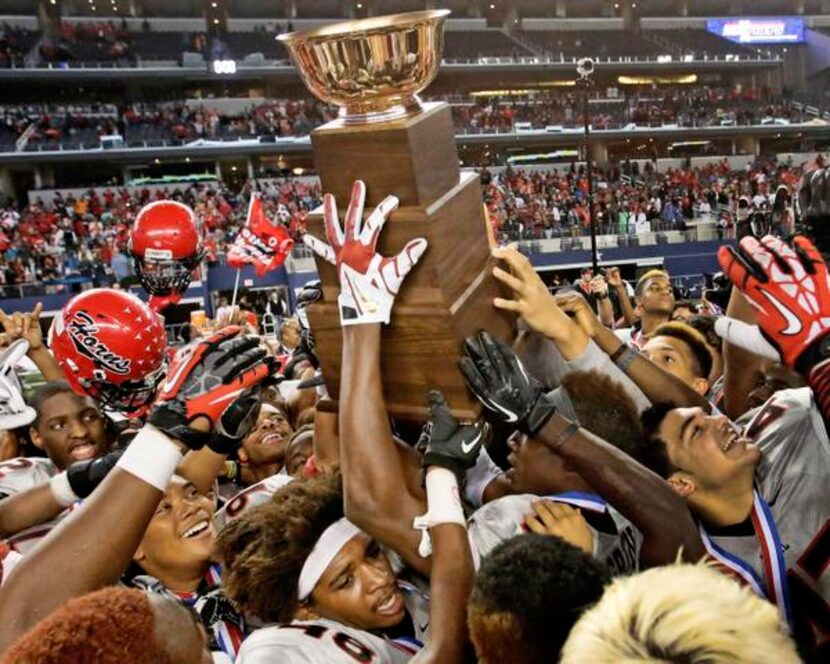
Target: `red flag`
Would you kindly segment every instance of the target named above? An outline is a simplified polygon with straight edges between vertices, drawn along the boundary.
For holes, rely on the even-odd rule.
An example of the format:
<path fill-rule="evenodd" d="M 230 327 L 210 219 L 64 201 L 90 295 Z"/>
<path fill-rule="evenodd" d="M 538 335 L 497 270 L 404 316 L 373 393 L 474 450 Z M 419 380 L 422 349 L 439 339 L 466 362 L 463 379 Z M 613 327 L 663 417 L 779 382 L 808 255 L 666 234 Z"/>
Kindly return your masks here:
<path fill-rule="evenodd" d="M 262 277 L 269 271 L 275 269 L 281 265 L 293 247 L 294 243 L 284 226 L 272 224 L 266 217 L 258 194 L 252 194 L 250 202 L 246 225 L 241 231 L 228 251 L 227 258 L 227 265 L 240 269 L 246 264 L 253 264 L 257 277 Z"/>

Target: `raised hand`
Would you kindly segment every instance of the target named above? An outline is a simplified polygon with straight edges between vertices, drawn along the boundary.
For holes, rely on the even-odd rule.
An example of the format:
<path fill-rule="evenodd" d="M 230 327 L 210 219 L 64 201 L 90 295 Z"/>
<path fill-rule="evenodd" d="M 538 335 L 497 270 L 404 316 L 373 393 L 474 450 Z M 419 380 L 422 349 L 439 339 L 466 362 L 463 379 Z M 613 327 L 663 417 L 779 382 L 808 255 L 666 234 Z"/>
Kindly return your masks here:
<path fill-rule="evenodd" d="M 150 413 L 148 422 L 194 450 L 206 445 L 218 453 L 227 453 L 239 445 L 255 423 L 261 403 L 259 389 L 261 385 L 276 369 L 276 362 L 259 343 L 257 337 L 241 336 L 239 327 L 229 326 L 194 345 L 190 352 L 173 362 Z"/>
<path fill-rule="evenodd" d="M 528 375 L 515 353 L 505 343 L 482 331 L 477 337 L 468 337 L 465 341 L 466 356 L 459 359 L 459 366 L 469 388 L 488 411 L 490 419 L 509 425 L 530 435 L 540 430 L 555 412 L 555 406 L 545 393 L 542 384 Z"/>
<path fill-rule="evenodd" d="M 424 446 L 423 467 L 437 466 L 445 468 L 454 472 L 460 483 L 463 479 L 466 470 L 474 466 L 488 430 L 484 423 L 466 424 L 459 423 L 453 416 L 442 393 L 437 390 L 430 390 L 427 398 L 430 414 L 430 420 L 425 426 L 419 443 Z"/>
<path fill-rule="evenodd" d="M 764 337 L 779 353 L 783 362 L 804 374 L 818 359 L 829 357 L 830 352 L 822 352 L 823 341 L 830 330 L 830 286 L 826 264 L 811 241 L 801 236 L 795 237 L 792 246 L 770 235 L 759 240 L 753 237 L 743 238 L 737 248 L 725 246 L 719 249 L 718 260 L 732 282 L 744 295 L 757 312 L 759 327 Z"/>
<path fill-rule="evenodd" d="M 25 356 L 27 349 L 27 344 L 25 340 L 20 339 L 14 342 L 0 353 L 0 430 L 9 430 L 30 424 L 37 417 L 34 409 L 27 405 L 23 397 L 21 385 L 15 371 L 15 366 Z"/>
<path fill-rule="evenodd" d="M 323 203 L 327 244 L 307 234 L 303 238 L 306 245 L 322 258 L 337 268 L 341 289 L 338 301 L 342 325 L 389 323 L 393 303 L 404 279 L 426 250 L 428 242 L 423 238 L 411 240 L 397 256 L 383 257 L 376 252 L 378 238 L 385 221 L 400 202 L 395 196 L 387 196 L 374 210 L 364 222 L 362 218 L 366 192 L 365 184 L 358 179 L 354 184 L 345 222 L 345 230 L 340 227 L 335 199 L 331 194 L 326 194 Z"/>
<path fill-rule="evenodd" d="M 5 337 L 8 343 L 21 338 L 26 340 L 29 345 L 29 352 L 40 351 L 43 347 L 43 338 L 39 320 L 43 307 L 39 301 L 31 312 L 15 312 L 9 315 L 0 310 L 0 323 L 5 331 Z"/>
<path fill-rule="evenodd" d="M 623 283 L 619 268 L 617 267 L 610 267 L 605 269 L 605 276 L 608 286 L 615 288 L 619 288 L 623 286 Z"/>
<path fill-rule="evenodd" d="M 531 329 L 551 339 L 566 339 L 573 329 L 573 324 L 557 307 L 553 298 L 527 258 L 512 246 L 495 248 L 491 254 L 505 263 L 510 272 L 496 266 L 493 271 L 494 277 L 510 288 L 513 292 L 514 299 L 495 298 L 493 304 L 497 308 L 517 313 Z"/>
<path fill-rule="evenodd" d="M 598 276 L 593 277 L 590 283 L 591 291 L 594 294 L 600 296 L 607 295 L 608 291 L 609 285 L 605 278 L 600 275 L 596 275 Z"/>
<path fill-rule="evenodd" d="M 580 294 L 574 291 L 558 293 L 554 296 L 554 300 L 563 313 L 567 315 L 572 316 L 577 325 L 584 331 L 586 335 L 592 338 L 604 327 L 592 308 Z"/>

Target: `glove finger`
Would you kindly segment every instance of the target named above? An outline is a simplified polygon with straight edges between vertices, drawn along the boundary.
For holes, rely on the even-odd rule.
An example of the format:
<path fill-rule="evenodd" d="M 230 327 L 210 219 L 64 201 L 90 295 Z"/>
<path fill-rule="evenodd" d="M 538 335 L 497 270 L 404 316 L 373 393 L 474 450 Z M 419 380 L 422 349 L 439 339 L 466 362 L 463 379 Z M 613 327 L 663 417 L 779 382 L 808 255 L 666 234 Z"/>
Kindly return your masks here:
<path fill-rule="evenodd" d="M 427 400 L 430 413 L 430 419 L 433 424 L 433 434 L 439 438 L 444 438 L 449 435 L 458 428 L 458 423 L 452 415 L 444 396 L 439 390 L 431 390 L 427 396 Z"/>
<path fill-rule="evenodd" d="M 489 337 L 486 332 L 482 331 L 478 336 L 476 346 L 477 352 L 473 359 L 478 370 L 485 380 L 491 389 L 496 388 L 504 382 L 494 362 L 490 357 L 486 347 L 487 343 L 484 338 Z"/>
<path fill-rule="evenodd" d="M 817 270 L 817 265 L 824 265 L 826 271 L 826 265 L 820 253 L 815 246 L 807 237 L 799 235 L 793 239 L 793 249 L 799 257 L 806 271 L 810 274 L 815 274 Z"/>
<path fill-rule="evenodd" d="M 510 368 L 508 365 L 508 358 L 513 355 L 513 351 L 500 340 L 493 337 L 488 332 L 481 332 L 482 345 L 498 373 L 504 378 L 510 375 Z"/>
<path fill-rule="evenodd" d="M 480 401 L 486 401 L 489 388 L 485 380 L 480 373 L 472 359 L 468 357 L 463 357 L 459 359 L 459 368 L 469 388 Z"/>
<path fill-rule="evenodd" d="M 761 243 L 764 247 L 772 256 L 778 269 L 787 274 L 793 274 L 795 264 L 796 272 L 798 269 L 797 257 L 794 252 L 785 242 L 778 238 L 769 235 L 761 238 Z"/>
<path fill-rule="evenodd" d="M 237 356 L 251 349 L 259 347 L 260 343 L 259 339 L 249 335 L 232 339 L 219 345 L 215 350 L 211 352 L 206 361 L 206 365 L 212 370 L 216 370 Z"/>
<path fill-rule="evenodd" d="M 241 331 L 241 327 L 237 325 L 228 325 L 216 331 L 210 336 L 200 342 L 197 346 L 205 346 L 211 348 L 219 344 L 223 341 L 231 338 L 237 335 Z"/>
<path fill-rule="evenodd" d="M 345 241 L 344 234 L 339 222 L 336 201 L 333 195 L 329 194 L 325 194 L 323 199 L 325 232 L 329 245 L 328 250 L 333 253 L 338 251 Z"/>
<path fill-rule="evenodd" d="M 303 237 L 304 244 L 316 254 L 331 264 L 336 266 L 336 256 L 331 246 L 306 233 Z"/>
<path fill-rule="evenodd" d="M 715 321 L 715 332 L 723 339 L 729 343 L 757 355 L 781 363 L 781 355 L 775 347 L 768 342 L 758 326 L 749 324 L 723 315 Z"/>
<path fill-rule="evenodd" d="M 346 241 L 355 240 L 359 238 L 365 200 L 366 190 L 365 183 L 360 180 L 356 180 L 353 185 L 350 202 L 347 211 L 345 223 L 345 237 Z"/>
<path fill-rule="evenodd" d="M 391 258 L 384 259 L 381 268 L 382 275 L 388 289 L 393 295 L 397 294 L 403 281 L 408 274 L 426 250 L 428 244 L 426 240 L 422 238 L 418 238 L 409 242 L 400 253 Z"/>
<path fill-rule="evenodd" d="M 359 240 L 365 246 L 369 248 L 374 252 L 379 234 L 391 212 L 395 210 L 399 205 L 399 200 L 395 195 L 390 195 L 383 199 L 375 208 L 366 220 L 363 225 Z"/>
<path fill-rule="evenodd" d="M 228 362 L 216 370 L 216 374 L 221 378 L 223 383 L 229 383 L 234 380 L 259 363 L 267 356 L 267 351 L 259 346 L 245 351 L 237 355 L 233 362 Z"/>

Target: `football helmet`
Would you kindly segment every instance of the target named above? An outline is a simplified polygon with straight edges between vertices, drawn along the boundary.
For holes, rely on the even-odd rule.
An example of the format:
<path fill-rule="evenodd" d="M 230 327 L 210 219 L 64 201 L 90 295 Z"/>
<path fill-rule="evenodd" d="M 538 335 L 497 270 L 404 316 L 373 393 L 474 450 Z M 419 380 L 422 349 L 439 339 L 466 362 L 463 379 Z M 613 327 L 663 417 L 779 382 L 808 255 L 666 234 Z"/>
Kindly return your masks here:
<path fill-rule="evenodd" d="M 49 346 L 74 391 L 98 400 L 105 407 L 131 415 L 138 414 L 153 401 L 158 386 L 163 377 L 163 363 L 166 346 L 166 337 L 162 319 L 134 295 L 114 289 L 92 289 L 74 297 L 54 319 L 49 332 Z"/>
<path fill-rule="evenodd" d="M 201 233 L 193 210 L 184 204 L 168 199 L 147 204 L 139 211 L 130 233 L 129 250 L 133 258 L 141 284 L 153 296 L 165 296 L 184 293 L 190 284 L 192 271 L 199 265 L 204 253 Z"/>

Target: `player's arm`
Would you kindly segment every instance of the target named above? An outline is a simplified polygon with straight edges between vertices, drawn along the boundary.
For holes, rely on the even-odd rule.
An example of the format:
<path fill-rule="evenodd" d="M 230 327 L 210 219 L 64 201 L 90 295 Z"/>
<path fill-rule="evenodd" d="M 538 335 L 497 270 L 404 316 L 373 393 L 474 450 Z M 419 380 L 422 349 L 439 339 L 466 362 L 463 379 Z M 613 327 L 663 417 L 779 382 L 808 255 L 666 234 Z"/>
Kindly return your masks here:
<path fill-rule="evenodd" d="M 429 573 L 429 561 L 417 553 L 419 535 L 412 527 L 412 520 L 426 508 L 425 495 L 412 492 L 412 477 L 420 472 L 414 457 L 402 455 L 393 439 L 382 391 L 380 363 L 381 328 L 379 324 L 347 326 L 343 330 L 343 353 L 340 404 L 340 460 L 344 486 L 345 515 L 359 527 L 403 556 L 406 562 L 422 573 Z"/>
<path fill-rule="evenodd" d="M 725 339 L 723 349 L 724 366 L 723 370 L 724 380 L 724 392 L 723 403 L 725 412 L 731 419 L 735 420 L 747 411 L 747 399 L 750 393 L 756 386 L 763 373 L 764 358 Z M 754 310 L 737 288 L 732 288 L 726 314 L 728 318 L 753 326 L 757 325 L 757 318 Z M 722 323 L 716 326 L 721 327 Z"/>
<path fill-rule="evenodd" d="M 469 387 L 493 417 L 512 423 L 520 430 L 543 443 L 566 461 L 603 497 L 640 529 L 645 539 L 641 552 L 642 565 L 651 566 L 672 562 L 682 547 L 685 560 L 697 561 L 704 553 L 696 527 L 684 502 L 663 480 L 619 450 L 559 415 L 539 384 L 527 375 L 514 353 L 503 343 L 483 332 L 476 338 L 469 338 L 466 343 L 468 356 L 461 359 L 461 368 Z"/>
<path fill-rule="evenodd" d="M 330 399 L 320 399 L 316 405 L 314 424 L 313 449 L 317 467 L 325 473 L 333 472 L 335 467 L 339 466 L 339 421 L 338 417 L 339 403 Z"/>
<path fill-rule="evenodd" d="M 58 501 L 50 488 L 51 484 L 47 483 L 9 497 L 0 499 L 0 538 L 7 538 L 25 529 L 52 520 L 67 507 Z"/>
<path fill-rule="evenodd" d="M 475 461 L 488 429 L 485 424 L 461 425 L 452 415 L 441 393 L 434 390 L 427 395 L 431 419 L 424 429 L 419 445 L 424 444 L 423 466 L 428 508 L 426 514 L 416 519 L 414 525 L 422 531 L 422 539 L 419 546 L 421 555 L 430 555 L 432 562 L 430 581 L 430 640 L 425 649 L 413 659 L 417 662 L 453 663 L 464 661 L 469 649 L 466 621 L 466 607 L 474 576 L 474 566 L 468 538 L 465 519 L 459 496 L 459 488 L 467 471 Z"/>
<path fill-rule="evenodd" d="M 597 297 L 599 318 L 603 325 L 610 329 L 614 329 L 614 314 L 613 307 L 608 293 L 609 286 L 604 277 L 599 274 L 592 279 L 591 284 L 592 293 Z"/>
<path fill-rule="evenodd" d="M 707 412 L 711 412 L 711 405 L 706 399 L 676 377 L 670 374 L 643 356 L 633 347 L 627 348 L 614 332 L 601 324 L 583 298 L 573 292 L 556 297 L 556 304 L 569 315 L 573 316 L 575 321 L 598 346 L 615 361 L 616 365 L 626 377 L 638 387 L 651 403 L 670 403 L 684 407 L 701 407 Z"/>
<path fill-rule="evenodd" d="M 164 398 L 154 404 L 149 420 L 92 495 L 21 560 L 0 590 L 0 652 L 31 626 L 66 600 L 114 583 L 126 569 L 181 458 L 181 447 L 198 449 L 213 440 L 216 435 L 241 441 L 257 417 L 259 398 L 255 388 L 274 368 L 263 359 L 264 352 L 251 347 L 245 339 L 233 339 L 239 329 L 225 329 L 201 343 L 184 362 L 188 365 L 172 373 L 176 378 L 163 389 Z M 214 375 L 216 382 L 202 381 L 202 372 Z M 238 394 L 232 399 L 224 398 L 233 393 Z"/>
<path fill-rule="evenodd" d="M 639 316 L 636 313 L 633 307 L 627 290 L 620 273 L 619 268 L 615 267 L 611 267 L 606 270 L 606 278 L 610 288 L 613 288 L 620 304 L 621 311 L 626 325 L 631 326 L 639 320 Z"/>
<path fill-rule="evenodd" d="M 429 573 L 429 561 L 417 554 L 418 536 L 411 526 L 413 518 L 424 511 L 424 492 L 414 490 L 418 469 L 411 456 L 404 455 L 393 440 L 382 391 L 380 362 L 381 324 L 389 322 L 394 299 L 405 277 L 426 249 L 426 240 L 411 240 L 401 253 L 388 259 L 376 253 L 377 240 L 388 215 L 398 206 L 398 200 L 393 196 L 386 197 L 364 221 L 365 184 L 358 180 L 354 185 L 345 220 L 345 228 L 340 227 L 335 199 L 328 193 L 324 198 L 324 215 L 327 244 L 311 236 L 305 236 L 304 241 L 314 252 L 337 268 L 341 287 L 338 302 L 343 333 L 343 350 L 339 404 L 340 463 L 344 482 L 344 504 L 347 517 L 377 540 L 393 548 L 412 566 L 420 572 Z"/>

